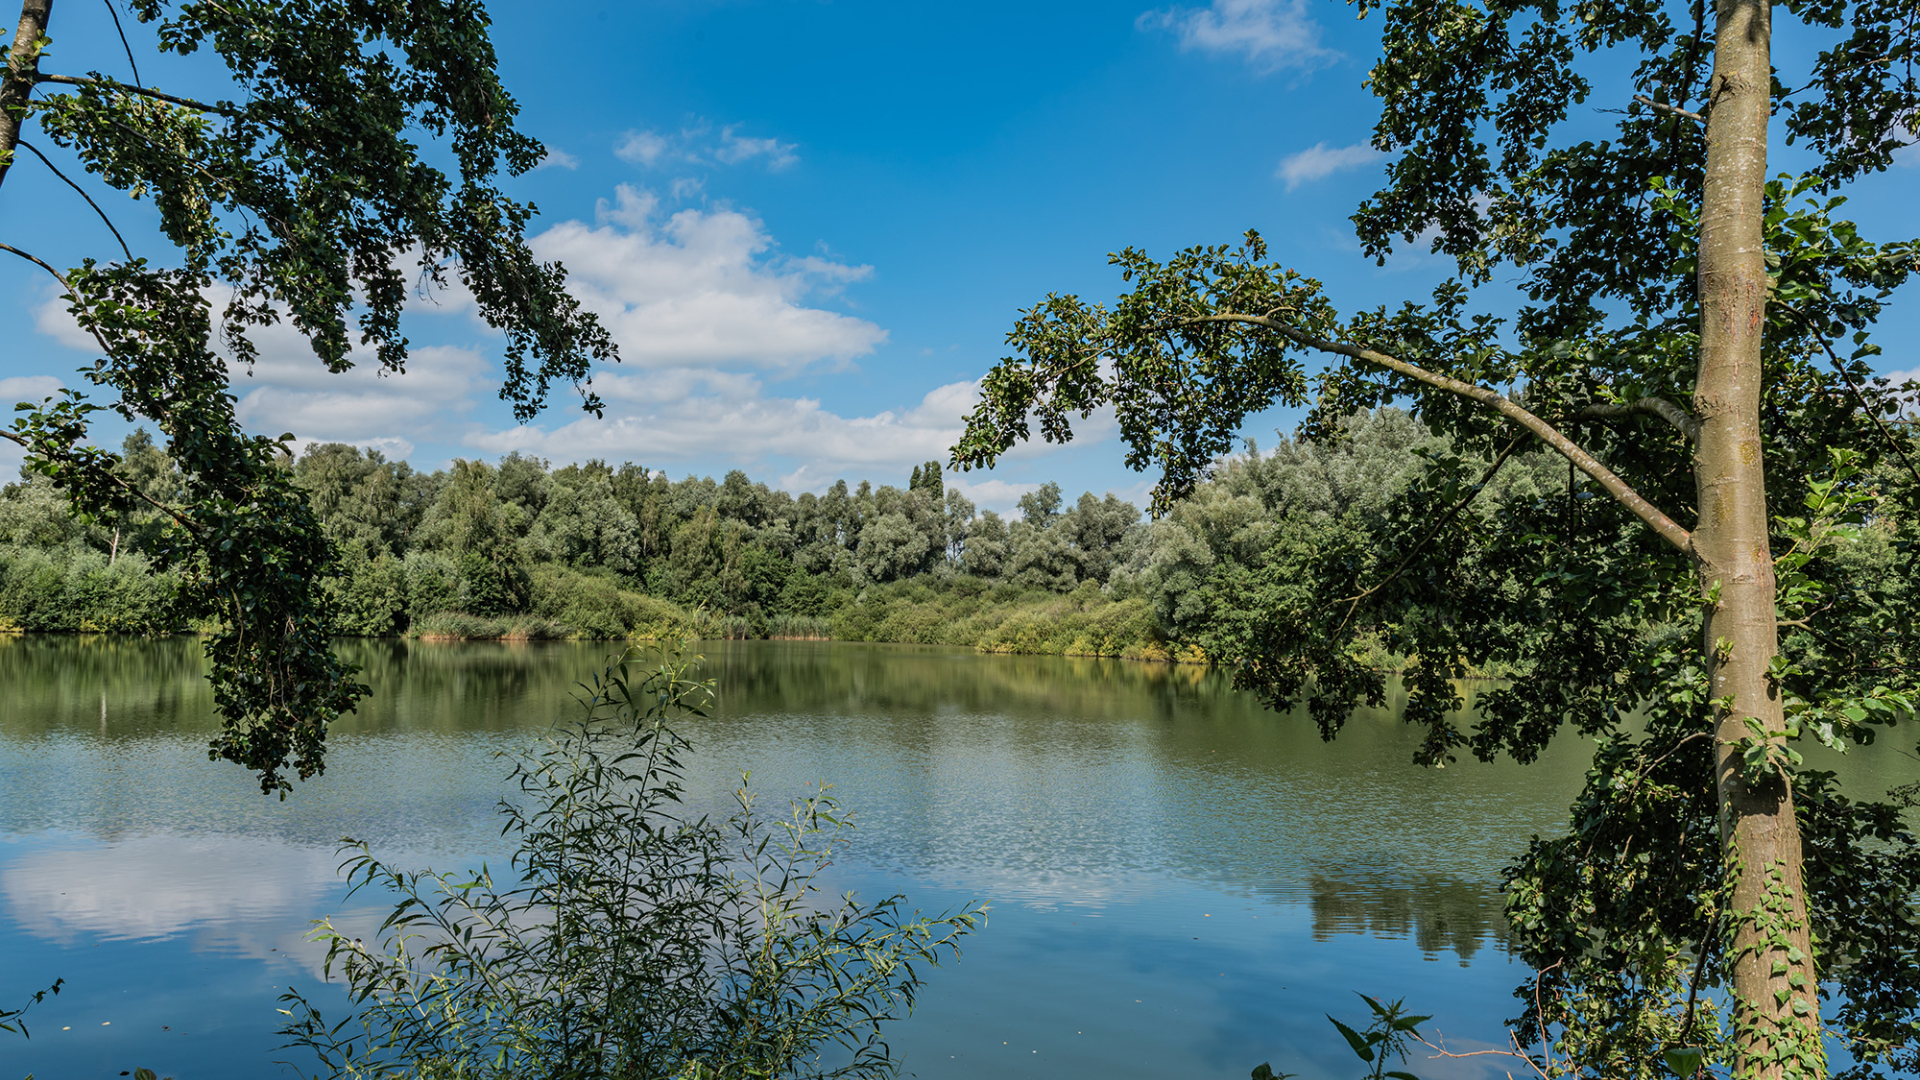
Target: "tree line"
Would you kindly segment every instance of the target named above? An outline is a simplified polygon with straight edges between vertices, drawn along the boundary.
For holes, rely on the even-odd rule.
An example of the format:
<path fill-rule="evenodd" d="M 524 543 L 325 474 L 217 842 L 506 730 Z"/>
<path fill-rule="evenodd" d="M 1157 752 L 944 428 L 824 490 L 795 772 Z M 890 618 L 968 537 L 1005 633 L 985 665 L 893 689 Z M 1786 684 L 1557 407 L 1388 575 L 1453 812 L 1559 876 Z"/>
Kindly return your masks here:
<path fill-rule="evenodd" d="M 1317 550 L 1334 536 L 1387 538 L 1410 489 L 1458 458 L 1449 443 L 1400 409 L 1386 408 L 1349 416 L 1335 439 L 1283 438 L 1268 452 L 1250 443 L 1155 521 L 1115 495 L 1083 494 L 1070 504 L 1054 482 L 1021 496 L 1015 515 L 981 509 L 946 482 L 940 462 L 915 466 L 904 487 L 838 481 L 822 493 L 791 494 L 734 470 L 718 480 L 596 460 L 559 466 L 516 452 L 492 462 L 462 459 L 431 473 L 345 443 L 317 444 L 284 463 L 334 549 L 327 585 L 337 633 L 348 635 L 663 637 L 703 633 L 1005 644 L 1014 651 L 1125 653 L 1127 643 L 1230 652 L 1226 639 L 1253 601 L 1234 584 L 1283 549 Z M 193 625 L 174 598 L 181 581 L 169 562 L 175 524 L 158 511 L 127 513 L 110 526 L 70 514 L 68 498 L 36 473 L 0 489 L 0 622 L 17 631 L 165 633 Z M 1050 597 L 1137 608 L 1141 616 L 1107 646 L 1031 648 L 954 627 L 977 607 L 1043 603 Z M 1537 452 L 1507 463 L 1476 506 L 1492 514 L 1511 502 L 1589 501 L 1595 493 L 1568 482 L 1563 461 Z M 125 440 L 119 472 L 161 502 L 177 496 L 179 466 L 142 430 Z M 1375 633 L 1377 664 L 1395 666 L 1391 634 Z M 889 611 L 917 605 L 928 618 L 888 618 Z M 1039 622 L 1058 617 L 1058 605 L 1034 609 Z M 1892 547 L 1868 545 L 1885 563 Z"/>
<path fill-rule="evenodd" d="M 872 586 L 915 579 L 967 582 L 1023 592 L 1071 592 L 1087 582 L 1106 586 L 1137 529 L 1140 511 L 1117 496 L 1084 494 L 1070 506 L 1053 482 L 1021 497 L 1016 517 L 983 510 L 945 483 L 938 461 L 915 467 L 905 487 L 838 481 L 823 493 L 791 494 L 732 470 L 721 479 L 691 476 L 677 482 L 646 466 L 591 461 L 557 467 L 517 452 L 493 462 L 463 459 L 430 473 L 350 444 L 317 444 L 286 463 L 295 487 L 304 493 L 334 553 L 328 580 L 337 632 L 371 636 L 484 626 L 472 620 L 545 620 L 547 632 L 617 638 L 654 628 L 672 607 L 727 616 L 734 628 L 757 634 L 777 632 L 797 619 L 822 620 Z M 69 513 L 69 501 L 53 482 L 35 473 L 0 490 L 0 616 L 16 630 L 162 632 L 184 626 L 180 610 L 168 602 L 179 576 L 167 566 L 174 524 L 158 511 L 128 513 L 112 528 Z M 178 466 L 142 430 L 127 439 L 117 471 L 164 503 L 183 487 Z"/>

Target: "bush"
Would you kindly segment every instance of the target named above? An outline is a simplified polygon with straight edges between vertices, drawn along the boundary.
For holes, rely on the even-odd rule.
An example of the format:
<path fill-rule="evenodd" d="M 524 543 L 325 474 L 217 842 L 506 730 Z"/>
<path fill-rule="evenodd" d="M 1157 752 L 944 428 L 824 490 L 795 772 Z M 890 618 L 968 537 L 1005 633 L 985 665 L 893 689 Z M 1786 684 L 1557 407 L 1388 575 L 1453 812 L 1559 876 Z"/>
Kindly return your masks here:
<path fill-rule="evenodd" d="M 172 572 L 155 572 L 145 557 L 132 552 L 112 561 L 103 553 L 75 545 L 51 550 L 0 548 L 0 624 L 7 629 L 30 632 L 107 632 L 148 634 L 172 632 L 181 622 L 175 601 L 178 579 Z"/>
<path fill-rule="evenodd" d="M 461 589 L 458 571 L 452 560 L 440 554 L 415 551 L 405 555 L 402 566 L 408 616 L 415 622 L 433 614 L 453 610 L 458 607 Z"/>
<path fill-rule="evenodd" d="M 449 640 L 486 639 L 525 640 L 560 640 L 571 636 L 570 627 L 532 616 L 517 616 L 505 618 L 488 618 L 460 612 L 439 612 L 414 621 L 411 633 L 419 638 Z"/>
<path fill-rule="evenodd" d="M 612 573 L 583 571 L 552 565 L 539 567 L 532 572 L 532 611 L 538 616 L 572 626 L 576 636 L 592 639 L 626 639 L 677 640 L 695 633 L 694 617 L 674 603 L 628 590 Z"/>
<path fill-rule="evenodd" d="M 675 717 L 698 714 L 711 694 L 672 659 L 637 673 L 623 660 L 594 679 L 580 717 L 521 760 L 514 774 L 524 800 L 501 803 L 520 880 L 502 888 L 486 870 L 459 876 L 399 870 L 377 861 L 362 844 L 350 845 L 349 876 L 355 889 L 391 890 L 401 897 L 378 942 L 364 943 L 322 922 L 315 936 L 329 945 L 326 971 L 344 974 L 360 1014 L 331 1028 L 296 990 L 286 993 L 289 1041 L 313 1050 L 331 1076 L 540 1080 L 548 1078 L 888 1077 L 898 1071 L 880 1037 L 882 1024 L 910 1010 L 919 981 L 914 962 L 939 963 L 984 916 L 977 908 L 933 919 L 901 917 L 898 895 L 871 905 L 823 896 L 815 881 L 845 837 L 833 803 L 819 796 L 794 804 L 790 817 L 770 825 L 740 792 L 737 811 L 724 822 L 689 815 L 682 805 L 682 739 L 669 726 Z"/>

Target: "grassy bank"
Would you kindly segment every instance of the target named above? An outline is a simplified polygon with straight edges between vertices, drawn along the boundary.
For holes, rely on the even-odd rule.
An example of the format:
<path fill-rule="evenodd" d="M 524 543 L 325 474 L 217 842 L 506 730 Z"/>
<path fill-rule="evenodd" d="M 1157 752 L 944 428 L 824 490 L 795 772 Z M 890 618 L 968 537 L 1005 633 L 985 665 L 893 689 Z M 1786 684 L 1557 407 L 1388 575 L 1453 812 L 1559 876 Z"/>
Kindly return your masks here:
<path fill-rule="evenodd" d="M 1115 598 L 1091 582 L 1065 595 L 957 578 L 937 585 L 912 580 L 869 588 L 832 615 L 833 635 L 836 640 L 959 645 L 1000 653 L 1112 657 L 1141 660 L 1198 662 L 1204 659 L 1195 649 L 1174 647 L 1159 635 L 1146 599 L 1138 597 Z"/>

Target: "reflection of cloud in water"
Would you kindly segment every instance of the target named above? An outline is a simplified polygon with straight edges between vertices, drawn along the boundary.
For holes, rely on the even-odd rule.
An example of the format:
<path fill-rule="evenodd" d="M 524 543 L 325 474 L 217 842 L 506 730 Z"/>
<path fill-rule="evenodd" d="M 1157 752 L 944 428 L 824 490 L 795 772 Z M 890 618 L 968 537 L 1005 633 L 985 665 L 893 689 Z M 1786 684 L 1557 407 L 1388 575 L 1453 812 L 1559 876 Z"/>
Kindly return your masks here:
<path fill-rule="evenodd" d="M 4 893 L 13 923 L 33 936 L 72 946 L 80 935 L 96 935 L 107 940 L 155 940 L 190 935 L 196 948 L 268 960 L 287 960 L 317 974 L 326 949 L 305 940 L 308 921 L 334 907 L 344 890 L 334 850 L 231 837 L 149 834 L 104 846 L 83 842 L 34 844 L 0 869 L 0 893 Z M 342 930 L 375 928 L 383 914 L 359 908 L 334 917 Z"/>

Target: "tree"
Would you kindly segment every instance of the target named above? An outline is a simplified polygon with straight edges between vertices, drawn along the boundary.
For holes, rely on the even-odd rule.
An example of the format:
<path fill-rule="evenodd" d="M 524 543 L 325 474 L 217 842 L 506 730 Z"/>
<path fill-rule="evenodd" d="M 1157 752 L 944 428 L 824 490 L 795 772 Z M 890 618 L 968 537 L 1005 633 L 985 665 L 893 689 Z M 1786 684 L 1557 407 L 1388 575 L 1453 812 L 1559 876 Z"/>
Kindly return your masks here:
<path fill-rule="evenodd" d="M 148 86 L 127 44 L 130 78 L 46 69 L 53 0 L 24 0 L 0 81 L 0 188 L 23 157 L 66 180 L 121 241 L 116 257 L 62 271 L 36 254 L 2 242 L 0 249 L 34 263 L 58 281 L 73 317 L 100 349 L 84 377 L 102 392 L 102 404 L 73 389 L 21 412 L 4 436 L 26 447 L 28 467 L 60 483 L 76 512 L 111 522 L 139 505 L 163 512 L 173 524 L 163 558 L 186 569 L 186 600 L 223 627 L 205 645 L 223 727 L 211 750 L 258 772 L 264 791 L 288 790 L 287 768 L 304 778 L 323 768 L 326 726 L 366 692 L 326 647 L 332 625 L 320 581 L 332 555 L 314 515 L 280 463 L 287 440 L 246 435 L 236 422 L 226 363 L 253 361 L 252 329 L 287 320 L 309 340 L 318 362 L 337 372 L 357 363 L 353 338 L 385 369 L 403 371 L 408 352 L 400 321 L 410 276 L 433 288 L 457 278 L 505 340 L 503 396 L 522 420 L 541 410 L 555 382 L 575 384 L 591 412 L 600 406 L 584 385 L 592 362 L 616 358 L 609 334 L 565 292 L 563 268 L 534 258 L 522 235 L 534 208 L 505 196 L 495 181 L 533 169 L 544 150 L 512 125 L 518 107 L 496 78 L 485 10 L 474 0 L 321 0 L 292 7 L 256 0 L 210 3 L 134 0 L 127 6 L 167 57 L 212 51 L 233 79 L 234 97 L 201 101 Z M 116 455 L 89 444 L 92 415 L 104 409 L 154 423 L 186 480 L 176 499 L 156 500 L 115 473 Z M 102 185 L 153 200 L 167 257 L 150 262 L 48 152 L 57 146 Z M 422 135 L 445 141 L 452 173 L 423 161 Z"/>
<path fill-rule="evenodd" d="M 1872 245 L 1824 199 L 1910 143 L 1920 97 L 1910 3 L 1790 4 L 1814 44 L 1802 69 L 1773 71 L 1770 0 L 1676 6 L 1396 0 L 1383 5 L 1383 52 L 1367 84 L 1382 101 L 1373 146 L 1395 154 L 1386 185 L 1353 216 L 1365 251 L 1379 258 L 1424 236 L 1459 269 L 1429 302 L 1342 317 L 1314 279 L 1268 260 L 1265 241 L 1186 250 L 1163 264 L 1132 248 L 1112 257 L 1131 289 L 1110 309 L 1058 294 L 1023 313 L 953 456 L 956 466 L 984 466 L 1029 434 L 1070 439 L 1072 414 L 1114 405 L 1135 467 L 1160 466 L 1154 509 L 1162 513 L 1228 450 L 1245 415 L 1276 402 L 1313 407 L 1302 433 L 1328 441 L 1351 412 L 1398 398 L 1456 446 L 1402 501 L 1384 547 L 1353 543 L 1285 551 L 1237 584 L 1242 602 L 1216 642 L 1273 705 L 1307 701 L 1327 735 L 1382 683 L 1349 652 L 1360 622 L 1388 624 L 1408 656 L 1409 718 L 1430 726 L 1422 759 L 1441 765 L 1459 748 L 1529 760 L 1564 723 L 1602 737 L 1599 773 L 1575 811 L 1611 827 L 1610 844 L 1538 849 L 1518 866 L 1508 897 L 1538 900 L 1527 955 L 1573 998 L 1605 1004 L 1538 1017 L 1631 1047 L 1704 1036 L 1692 1019 L 1661 1032 L 1674 986 L 1689 1002 L 1714 955 L 1730 996 L 1730 1060 L 1738 1077 L 1825 1076 L 1818 984 L 1834 978 L 1855 1002 L 1889 985 L 1832 944 L 1856 936 L 1833 895 L 1871 833 L 1815 776 L 1795 776 L 1791 737 L 1870 740 L 1868 723 L 1911 711 L 1909 659 L 1912 618 L 1882 606 L 1870 615 L 1877 642 L 1835 640 L 1826 608 L 1860 605 L 1828 557 L 1873 503 L 1868 469 L 1885 453 L 1905 464 L 1911 438 L 1882 423 L 1899 407 L 1892 388 L 1871 379 L 1869 330 L 1887 295 L 1915 269 L 1912 244 Z M 1542 443 L 1571 464 L 1565 495 L 1486 517 L 1461 512 L 1514 453 Z M 1842 1011 L 1856 1054 L 1893 1063 L 1914 1047 L 1912 972 L 1884 1022 Z M 1481 699 L 1471 735 L 1455 728 L 1449 676 L 1495 660 L 1520 665 L 1529 677 Z M 1659 905 L 1615 906 L 1568 890 L 1628 879 L 1624 859 L 1652 848 L 1675 858 L 1641 886 L 1670 889 Z M 1822 159 L 1805 178 L 1767 181 L 1768 123 L 1777 109 L 1787 133 Z M 1622 86 L 1615 139 L 1569 135 L 1569 112 L 1599 85 Z M 1524 301 L 1508 323 L 1468 306 L 1501 263 L 1521 270 Z M 1881 890 L 1889 932 L 1914 933 L 1911 907 L 1894 876 L 1850 881 Z M 1674 795 L 1661 822 L 1638 815 L 1653 788 Z M 1649 705 L 1654 717 L 1637 737 L 1624 720 Z M 1819 971 L 1811 929 L 1819 920 L 1829 967 Z M 1303 355 L 1329 362 L 1310 376 Z M 1718 839 L 1703 861 L 1700 834 Z"/>

